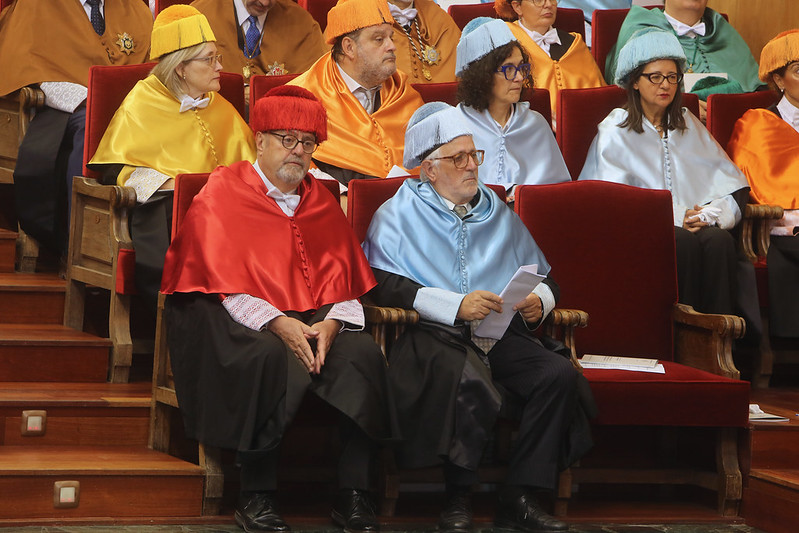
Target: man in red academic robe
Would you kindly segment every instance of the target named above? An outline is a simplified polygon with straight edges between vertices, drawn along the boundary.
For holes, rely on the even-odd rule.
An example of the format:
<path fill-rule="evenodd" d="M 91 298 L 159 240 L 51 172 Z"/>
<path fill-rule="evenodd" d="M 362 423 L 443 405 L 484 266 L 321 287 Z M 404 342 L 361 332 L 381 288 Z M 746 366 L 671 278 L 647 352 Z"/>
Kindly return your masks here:
<path fill-rule="evenodd" d="M 368 264 L 335 198 L 308 173 L 312 153 L 326 137 L 326 113 L 320 102 L 304 88 L 285 86 L 273 89 L 253 107 L 250 124 L 256 134 L 257 160 L 217 168 L 195 199 L 167 254 L 162 289 L 168 296 L 165 312 L 176 390 L 188 435 L 207 445 L 236 449 L 241 467 L 241 495 L 235 518 L 244 531 L 284 531 L 290 529 L 277 512 L 274 496 L 278 446 L 307 389 L 341 412 L 342 452 L 339 463 L 340 492 L 332 514 L 334 521 L 348 530 L 372 532 L 379 528 L 369 496 L 370 465 L 375 442 L 395 436 L 393 412 L 387 407 L 384 357 L 372 339 L 362 331 L 365 319 L 358 298 L 376 284 Z"/>

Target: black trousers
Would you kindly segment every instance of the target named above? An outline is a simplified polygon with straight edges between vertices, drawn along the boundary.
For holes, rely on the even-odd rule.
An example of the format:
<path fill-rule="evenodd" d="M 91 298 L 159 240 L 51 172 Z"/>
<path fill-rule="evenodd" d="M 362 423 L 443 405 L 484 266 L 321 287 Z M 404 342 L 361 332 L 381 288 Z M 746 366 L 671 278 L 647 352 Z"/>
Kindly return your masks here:
<path fill-rule="evenodd" d="M 795 338 L 799 337 L 799 237 L 789 236 L 772 236 L 767 258 L 768 266 L 769 298 L 769 325 L 770 333 L 775 336 Z"/>
<path fill-rule="evenodd" d="M 675 227 L 676 251 L 679 299 L 681 303 L 693 306 L 697 311 L 708 313 L 734 314 L 736 309 L 737 279 L 737 255 L 734 238 L 729 231 L 714 227 L 706 227 L 695 233 L 689 231 L 681 227 Z"/>

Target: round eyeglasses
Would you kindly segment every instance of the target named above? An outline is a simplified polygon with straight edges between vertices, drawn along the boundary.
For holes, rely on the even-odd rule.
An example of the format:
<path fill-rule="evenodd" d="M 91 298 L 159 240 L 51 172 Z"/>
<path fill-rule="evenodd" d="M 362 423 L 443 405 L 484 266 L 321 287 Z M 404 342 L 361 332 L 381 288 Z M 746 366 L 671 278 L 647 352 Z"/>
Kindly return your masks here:
<path fill-rule="evenodd" d="M 211 56 L 192 58 L 185 61 L 187 62 L 196 61 L 200 61 L 205 63 L 209 67 L 215 66 L 218 61 L 221 65 L 222 59 L 222 54 L 216 54 Z"/>
<path fill-rule="evenodd" d="M 452 160 L 453 164 L 456 169 L 464 169 L 467 167 L 469 159 L 473 160 L 476 165 L 479 166 L 483 163 L 485 150 L 474 150 L 470 152 L 460 152 L 451 156 L 432 158 L 434 160 L 440 160 L 445 159 Z"/>
<path fill-rule="evenodd" d="M 683 79 L 683 74 L 674 73 L 667 75 L 657 72 L 653 73 L 642 73 L 641 76 L 647 78 L 652 84 L 656 85 L 660 85 L 665 78 L 669 83 L 673 85 L 679 84 Z"/>
<path fill-rule="evenodd" d="M 277 132 L 267 132 L 281 139 L 282 146 L 291 152 L 298 144 L 301 144 L 303 151 L 307 154 L 312 154 L 318 147 L 318 142 L 311 140 L 306 140 L 302 141 L 293 135 L 276 133 Z"/>
<path fill-rule="evenodd" d="M 521 72 L 523 78 L 527 78 L 530 74 L 531 70 L 531 63 L 522 63 L 517 66 L 511 64 L 507 65 L 503 65 L 498 68 L 496 72 L 503 74 L 506 80 L 511 81 L 516 78 L 517 73 Z"/>

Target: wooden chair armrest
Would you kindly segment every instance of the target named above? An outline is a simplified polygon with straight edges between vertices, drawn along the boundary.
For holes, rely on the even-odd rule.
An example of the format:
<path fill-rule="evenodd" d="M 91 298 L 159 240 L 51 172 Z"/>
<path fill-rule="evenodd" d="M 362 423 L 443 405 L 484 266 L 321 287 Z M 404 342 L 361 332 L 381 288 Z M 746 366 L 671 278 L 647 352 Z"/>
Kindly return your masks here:
<path fill-rule="evenodd" d="M 368 304 L 363 304 L 366 322 L 373 324 L 415 324 L 419 322 L 419 314 L 414 310 L 401 308 L 376 306 Z"/>
<path fill-rule="evenodd" d="M 570 359 L 573 365 L 578 371 L 582 372 L 582 367 L 579 362 L 577 356 L 575 336 L 575 327 L 585 328 L 588 324 L 589 316 L 587 312 L 581 310 L 556 308 L 547 316 L 544 322 L 545 333 L 550 336 L 556 338 L 561 337 L 562 342 L 570 349 Z M 560 335 L 557 334 L 560 329 Z"/>
<path fill-rule="evenodd" d="M 778 220 L 784 216 L 784 209 L 778 205 L 758 204 L 747 204 L 741 226 L 740 236 L 741 242 L 741 248 L 745 256 L 752 262 L 757 261 L 759 257 L 765 257 L 767 253 L 770 243 L 770 227 L 769 220 Z M 756 250 L 752 249 L 756 242 Z"/>
<path fill-rule="evenodd" d="M 45 102 L 45 96 L 43 91 L 37 87 L 28 86 L 20 89 L 19 96 L 20 111 L 26 113 L 28 109 L 35 108 L 40 108 L 44 106 Z"/>
<path fill-rule="evenodd" d="M 674 305 L 673 314 L 675 329 L 675 361 L 682 364 L 734 379 L 740 379 L 740 373 L 732 360 L 732 342 L 736 339 L 742 338 L 745 332 L 745 322 L 743 318 L 734 315 L 708 314 L 697 312 L 690 306 L 678 303 Z"/>
<path fill-rule="evenodd" d="M 122 209 L 125 208 L 133 208 L 136 204 L 136 194 L 134 189 L 130 187 L 111 185 L 102 185 L 95 179 L 83 177 L 75 177 L 73 180 L 73 190 L 76 190 L 78 194 L 88 197 L 106 200 L 112 208 Z"/>

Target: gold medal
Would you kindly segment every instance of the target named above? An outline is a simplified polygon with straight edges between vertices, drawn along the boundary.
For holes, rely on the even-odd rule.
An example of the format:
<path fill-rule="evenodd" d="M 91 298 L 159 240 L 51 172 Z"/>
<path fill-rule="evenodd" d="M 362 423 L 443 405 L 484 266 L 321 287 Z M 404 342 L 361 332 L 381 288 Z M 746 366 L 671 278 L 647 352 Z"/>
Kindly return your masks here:
<path fill-rule="evenodd" d="M 433 46 L 426 45 L 423 54 L 424 59 L 429 65 L 433 65 L 437 63 L 440 59 L 440 54 Z"/>
<path fill-rule="evenodd" d="M 243 76 L 245 80 L 249 80 L 249 79 L 251 75 L 251 68 L 249 64 L 248 64 L 244 66 L 242 70 Z"/>
<path fill-rule="evenodd" d="M 422 73 L 426 80 L 430 81 L 431 79 L 432 81 L 432 76 L 429 70 L 426 65 L 422 65 Z"/>
<path fill-rule="evenodd" d="M 135 44 L 133 38 L 126 32 L 121 34 L 117 33 L 118 39 L 116 43 L 122 52 L 128 55 L 135 51 Z"/>
<path fill-rule="evenodd" d="M 285 69 L 285 63 L 279 63 L 276 60 L 274 63 L 267 66 L 266 74 L 275 76 L 278 75 L 284 75 L 289 72 Z"/>

